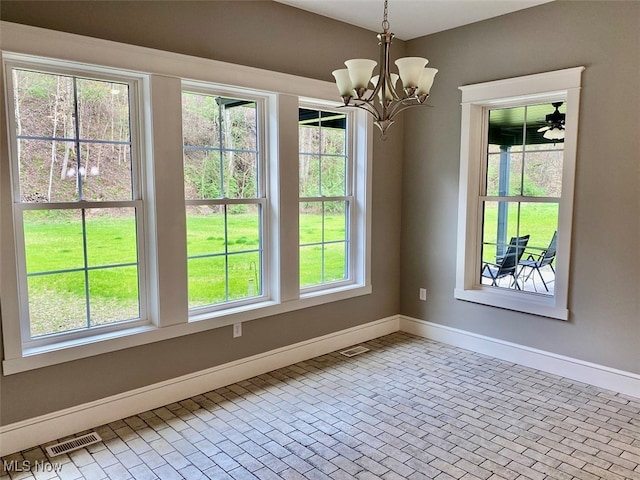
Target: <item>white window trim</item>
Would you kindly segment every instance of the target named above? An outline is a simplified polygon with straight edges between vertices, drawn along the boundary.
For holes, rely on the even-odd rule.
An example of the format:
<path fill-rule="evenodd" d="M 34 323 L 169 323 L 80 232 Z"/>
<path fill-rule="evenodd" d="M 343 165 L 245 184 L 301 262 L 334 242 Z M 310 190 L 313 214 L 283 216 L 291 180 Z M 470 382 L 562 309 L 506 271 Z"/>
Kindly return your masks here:
<path fill-rule="evenodd" d="M 569 271 L 579 107 L 582 67 L 567 69 L 460 87 L 462 94 L 461 147 L 459 189 L 457 260 L 455 298 L 472 302 L 564 320 L 569 319 L 568 300 Z M 562 194 L 559 206 L 555 292 L 554 296 L 497 288 L 480 284 L 479 280 L 481 220 L 480 209 L 480 191 L 482 180 L 482 160 L 486 154 L 484 142 L 486 134 L 486 112 L 488 108 L 502 108 L 530 103 L 549 103 L 559 99 L 566 101 L 566 124 L 562 181 Z"/>
<path fill-rule="evenodd" d="M 41 58 L 58 60 L 64 64 L 99 65 L 107 69 L 139 74 L 145 78 L 140 111 L 148 125 L 153 125 L 153 132 L 140 139 L 145 152 L 142 168 L 148 170 L 142 186 L 146 198 L 146 213 L 148 316 L 150 323 L 80 339 L 70 339 L 51 345 L 24 349 L 21 340 L 15 246 L 11 205 L 8 150 L 4 147 L 0 153 L 0 193 L 2 197 L 0 251 L 3 344 L 4 348 L 3 374 L 7 375 L 217 328 L 371 293 L 370 271 L 371 217 L 371 183 L 372 123 L 362 112 L 357 112 L 356 149 L 362 159 L 357 165 L 359 182 L 354 193 L 364 229 L 357 229 L 359 252 L 354 283 L 301 296 L 296 275 L 298 268 L 297 248 L 298 184 L 297 179 L 298 147 L 297 138 L 299 101 L 312 95 L 316 102 L 335 107 L 339 104 L 333 83 L 184 55 L 0 21 L 2 55 L 22 56 L 30 62 Z M 183 165 L 174 158 L 182 158 L 182 143 L 180 106 L 181 84 L 184 80 L 263 92 L 269 99 L 265 149 L 270 157 L 268 168 L 273 169 L 278 175 L 269 175 L 270 213 L 274 218 L 295 218 L 296 225 L 271 222 L 268 234 L 271 262 L 281 268 L 270 268 L 269 278 L 272 288 L 268 299 L 257 303 L 189 317 L 186 287 L 186 226 L 174 220 L 184 218 L 184 185 L 177 187 L 175 180 Z M 4 128 L 0 135 L 5 146 L 7 132 Z M 281 175 L 294 175 L 295 181 L 282 179 Z M 176 282 L 184 282 L 184 288 L 175 289 Z M 4 81 L 4 72 L 0 80 L 0 88 L 4 91 Z"/>
<path fill-rule="evenodd" d="M 256 91 L 236 88 L 222 88 L 213 85 L 190 81 L 182 81 L 182 92 L 254 101 L 256 106 L 258 136 L 257 140 L 258 156 L 258 197 L 247 199 L 216 199 L 208 201 L 212 204 L 253 203 L 262 206 L 262 219 L 261 244 L 262 254 L 261 277 L 262 294 L 259 296 L 210 304 L 189 308 L 189 315 L 193 318 L 202 318 L 211 313 L 220 312 L 224 313 L 234 309 L 261 303 L 271 298 L 271 254 L 273 250 L 270 245 L 269 230 L 274 227 L 271 223 L 275 218 L 270 214 L 271 206 L 271 196 L 268 189 L 269 167 L 269 151 L 267 147 L 268 106 L 275 95 L 269 94 L 256 95 Z M 186 206 L 201 204 L 200 200 L 185 199 Z"/>
<path fill-rule="evenodd" d="M 22 343 L 24 351 L 33 351 L 50 345 L 73 340 L 81 341 L 85 338 L 103 335 L 106 333 L 134 328 L 150 323 L 147 316 L 146 257 L 146 243 L 144 235 L 145 213 L 141 180 L 141 160 L 144 156 L 144 144 L 141 140 L 141 133 L 145 130 L 141 107 L 143 103 L 141 97 L 147 77 L 129 72 L 125 73 L 102 67 L 73 65 L 55 60 L 50 61 L 39 58 L 34 61 L 19 55 L 4 54 L 7 86 L 7 112 L 13 111 L 14 107 L 13 89 L 11 85 L 13 70 L 35 70 L 54 75 L 62 75 L 83 78 L 93 78 L 103 81 L 112 81 L 129 85 L 131 131 L 132 185 L 133 199 L 124 201 L 100 201 L 52 202 L 33 204 L 21 202 L 19 172 L 12 162 L 10 166 L 13 188 L 13 208 L 16 260 L 18 275 L 18 292 L 21 311 L 28 311 L 29 302 L 27 290 L 27 277 L 24 244 L 23 216 L 25 211 L 40 210 L 49 208 L 79 211 L 83 209 L 116 207 L 121 208 L 136 208 L 137 263 L 138 273 L 139 317 L 84 329 L 54 333 L 40 337 L 31 337 L 29 318 L 24 315 L 20 318 Z M 13 158 L 17 157 L 16 139 L 12 136 L 7 143 Z M 14 115 L 8 115 L 7 121 L 10 132 L 16 131 Z"/>
<path fill-rule="evenodd" d="M 351 241 L 354 233 L 362 224 L 356 209 L 355 184 L 357 180 L 356 171 L 356 165 L 360 159 L 355 157 L 356 149 L 354 139 L 356 123 L 355 115 L 357 111 L 351 110 L 340 110 L 324 104 L 308 101 L 300 103 L 300 107 L 320 111 L 346 114 L 346 159 L 347 163 L 346 170 L 346 182 L 349 186 L 347 195 L 337 196 L 338 201 L 345 201 L 349 203 L 347 234 L 346 240 L 348 245 L 347 258 L 347 277 L 342 280 L 323 282 L 308 286 L 300 287 L 300 293 L 302 297 L 317 294 L 321 294 L 325 291 L 356 283 L 356 268 L 357 246 Z M 310 198 L 316 202 L 323 201 L 326 197 L 299 197 L 298 207 L 302 198 Z M 300 243 L 297 248 L 300 249 Z"/>

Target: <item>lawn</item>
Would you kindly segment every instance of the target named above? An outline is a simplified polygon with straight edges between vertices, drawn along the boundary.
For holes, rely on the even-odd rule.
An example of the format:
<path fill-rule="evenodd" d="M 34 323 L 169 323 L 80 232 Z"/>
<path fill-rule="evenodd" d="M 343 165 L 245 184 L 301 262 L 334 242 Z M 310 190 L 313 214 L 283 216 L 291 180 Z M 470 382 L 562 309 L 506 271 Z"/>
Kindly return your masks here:
<path fill-rule="evenodd" d="M 532 203 L 522 203 L 519 211 L 516 203 L 512 203 L 508 206 L 506 243 L 509 243 L 510 237 L 517 236 L 530 235 L 528 246 L 529 251 L 538 253 L 548 247 L 550 241 L 557 228 L 558 209 L 556 204 Z M 484 243 L 494 244 L 497 242 L 498 202 L 487 202 L 484 217 Z M 495 262 L 496 250 L 494 245 L 484 245 L 483 252 L 483 261 Z"/>
<path fill-rule="evenodd" d="M 87 309 L 90 309 L 91 326 L 138 317 L 138 276 L 134 213 L 115 216 L 88 213 L 84 223 L 86 245 L 83 244 L 83 225 L 81 214 L 75 211 L 25 211 L 24 222 L 31 333 L 35 336 L 87 327 Z M 261 293 L 259 218 L 256 212 L 233 213 L 227 216 L 226 228 L 223 214 L 204 214 L 191 210 L 187 216 L 188 238 L 189 306 L 194 307 L 250 297 Z M 344 215 L 336 214 L 324 217 L 324 240 L 338 242 L 324 246 L 310 245 L 300 248 L 301 285 L 306 286 L 344 278 L 345 271 Z M 301 241 L 304 245 L 322 240 L 322 215 L 306 214 L 301 216 Z"/>
<path fill-rule="evenodd" d="M 135 242 L 135 221 L 133 211 L 116 216 L 100 215 L 89 211 L 85 220 L 86 242 L 86 271 L 82 221 L 79 211 L 27 211 L 24 217 L 31 323 L 31 332 L 33 336 L 87 327 L 87 306 L 91 312 L 91 325 L 104 324 L 138 316 L 138 287 L 137 250 Z M 194 307 L 255 296 L 261 293 L 261 254 L 258 234 L 260 225 L 257 212 L 229 213 L 225 226 L 224 214 L 206 214 L 193 210 L 187 215 L 188 237 L 189 306 Z M 300 279 L 302 287 L 343 279 L 346 271 L 345 214 L 339 211 L 324 215 L 307 213 L 300 216 Z M 546 248 L 557 226 L 557 206 L 531 203 L 521 205 L 519 234 L 530 234 L 529 247 Z M 497 226 L 497 203 L 487 206 L 484 219 L 485 241 L 495 242 Z M 516 234 L 517 207 L 511 205 L 508 214 L 508 237 Z M 483 253 L 485 261 L 495 261 L 495 247 L 487 245 Z M 329 244 L 317 245 L 323 240 Z"/>

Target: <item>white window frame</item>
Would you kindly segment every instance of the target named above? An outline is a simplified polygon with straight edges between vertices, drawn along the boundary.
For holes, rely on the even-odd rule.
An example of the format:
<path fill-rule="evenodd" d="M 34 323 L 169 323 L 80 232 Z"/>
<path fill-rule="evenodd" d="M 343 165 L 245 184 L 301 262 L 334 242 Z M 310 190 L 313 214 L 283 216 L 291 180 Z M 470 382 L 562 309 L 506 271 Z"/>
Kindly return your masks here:
<path fill-rule="evenodd" d="M 227 198 L 208 200 L 195 200 L 185 199 L 186 206 L 199 205 L 215 205 L 256 204 L 261 207 L 261 229 L 260 233 L 261 265 L 260 271 L 262 291 L 261 295 L 239 300 L 232 300 L 189 308 L 189 314 L 193 317 L 200 317 L 211 312 L 221 312 L 238 307 L 242 308 L 254 304 L 259 304 L 270 298 L 271 281 L 270 268 L 269 221 L 270 217 L 269 208 L 270 197 L 268 193 L 269 164 L 266 138 L 269 95 L 256 95 L 256 91 L 248 91 L 244 89 L 230 88 L 190 81 L 182 81 L 182 92 L 252 101 L 256 103 L 257 143 L 258 154 L 257 161 L 258 190 L 256 199 L 233 199 Z"/>
<path fill-rule="evenodd" d="M 146 267 L 145 213 L 142 182 L 142 171 L 143 145 L 141 134 L 144 130 L 140 99 L 146 77 L 132 73 L 125 73 L 104 67 L 81 65 L 52 59 L 38 58 L 29 58 L 18 55 L 5 54 L 4 68 L 6 73 L 7 107 L 7 119 L 9 132 L 10 166 L 13 195 L 13 229 L 15 237 L 15 253 L 18 282 L 21 340 L 23 352 L 35 352 L 52 345 L 115 333 L 150 324 L 147 314 Z M 22 202 L 20 196 L 20 183 L 17 153 L 17 138 L 12 132 L 16 132 L 13 77 L 13 70 L 29 70 L 50 74 L 128 84 L 129 91 L 132 185 L 132 199 L 120 201 L 90 201 L 31 203 Z M 23 219 L 24 212 L 37 210 L 58 209 L 78 211 L 99 208 L 134 208 L 136 213 L 136 234 L 138 285 L 139 317 L 91 327 L 48 334 L 42 336 L 32 337 L 30 333 L 29 302 L 27 282 L 26 259 Z"/>
<path fill-rule="evenodd" d="M 568 298 L 571 240 L 580 92 L 583 66 L 567 69 L 459 87 L 462 93 L 461 147 L 459 189 L 457 259 L 455 298 L 477 303 L 564 320 L 569 319 Z M 554 101 L 566 101 L 566 123 L 562 178 L 562 192 L 559 204 L 555 289 L 554 296 L 488 286 L 480 283 L 482 219 L 482 200 L 483 164 L 486 160 L 486 145 L 489 108 L 505 108 L 529 104 L 550 103 Z"/>
<path fill-rule="evenodd" d="M 298 236 L 298 109 L 301 101 L 331 109 L 340 105 L 333 83 L 216 61 L 0 21 L 2 30 L 0 90 L 6 91 L 6 61 L 20 57 L 29 62 L 52 62 L 140 78 L 139 113 L 146 128 L 140 132 L 142 194 L 145 201 L 144 210 L 146 297 L 147 323 L 85 337 L 61 336 L 56 343 L 24 349 L 21 331 L 15 232 L 9 166 L 8 127 L 0 130 L 0 297 L 2 302 L 3 374 L 7 375 L 191 334 L 372 293 L 370 268 L 371 242 L 371 195 L 372 121 L 365 112 L 355 110 L 354 147 L 355 170 L 354 211 L 358 218 L 352 242 L 356 252 L 352 283 L 303 294 L 299 289 Z M 187 290 L 185 203 L 182 159 L 181 104 L 182 82 L 193 82 L 223 91 L 244 91 L 266 99 L 264 139 L 268 174 L 265 183 L 269 213 L 265 223 L 265 254 L 269 267 L 263 278 L 269 289 L 262 301 L 198 314 L 189 312 Z M 8 105 L 4 94 L 0 99 L 1 115 L 6 119 Z"/>
<path fill-rule="evenodd" d="M 324 283 L 300 288 L 300 298 L 309 298 L 341 291 L 346 288 L 363 287 L 370 284 L 370 239 L 371 233 L 370 208 L 371 172 L 370 163 L 372 134 L 371 129 L 372 122 L 367 113 L 361 110 L 342 108 L 336 108 L 334 104 L 301 97 L 299 107 L 347 114 L 347 133 L 346 142 L 348 167 L 346 180 L 349 184 L 350 191 L 344 197 L 349 199 L 348 226 L 347 242 L 348 246 L 347 259 L 348 277 L 344 280 Z M 325 201 L 329 201 L 332 197 L 324 197 Z M 298 240 L 297 249 L 301 248 Z"/>
<path fill-rule="evenodd" d="M 346 278 L 334 281 L 325 281 L 305 287 L 300 287 L 301 295 L 309 294 L 352 284 L 354 280 L 355 263 L 357 252 L 354 248 L 351 237 L 358 227 L 357 216 L 353 213 L 355 204 L 354 185 L 356 178 L 355 171 L 353 131 L 355 125 L 354 112 L 347 110 L 309 104 L 301 103 L 299 107 L 314 110 L 346 115 L 345 149 L 346 153 L 346 176 L 345 181 L 346 191 L 344 195 L 329 197 L 324 196 L 310 197 L 299 197 L 299 205 L 304 201 L 318 202 L 335 201 L 343 201 L 347 203 L 345 214 L 347 219 L 345 227 L 346 245 L 345 251 L 346 259 Z"/>

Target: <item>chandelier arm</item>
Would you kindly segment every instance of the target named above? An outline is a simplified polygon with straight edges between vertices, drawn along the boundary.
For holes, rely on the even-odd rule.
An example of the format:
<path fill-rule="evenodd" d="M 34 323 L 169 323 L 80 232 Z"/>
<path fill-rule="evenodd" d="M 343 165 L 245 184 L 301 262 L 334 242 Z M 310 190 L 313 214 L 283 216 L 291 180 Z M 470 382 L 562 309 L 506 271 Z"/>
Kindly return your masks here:
<path fill-rule="evenodd" d="M 372 104 L 368 102 L 363 102 L 358 104 L 354 103 L 351 103 L 347 105 L 342 105 L 338 108 L 345 107 L 353 107 L 358 108 L 364 110 L 373 116 L 375 121 L 379 121 L 381 118 L 380 113 L 376 107 Z"/>
<path fill-rule="evenodd" d="M 406 100 L 417 100 L 415 99 L 405 99 L 405 101 L 399 102 L 392 105 L 389 115 L 391 119 L 397 114 L 411 107 L 422 106 L 427 106 L 422 103 L 406 103 Z"/>

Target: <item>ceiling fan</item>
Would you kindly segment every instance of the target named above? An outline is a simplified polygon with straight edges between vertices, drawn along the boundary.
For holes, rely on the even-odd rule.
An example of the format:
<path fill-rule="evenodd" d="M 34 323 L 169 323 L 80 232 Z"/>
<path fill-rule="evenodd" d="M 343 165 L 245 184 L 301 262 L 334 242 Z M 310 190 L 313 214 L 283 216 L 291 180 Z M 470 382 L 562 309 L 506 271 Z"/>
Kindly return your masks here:
<path fill-rule="evenodd" d="M 558 140 L 563 140 L 565 136 L 565 119 L 566 115 L 558 110 L 563 103 L 564 102 L 555 102 L 551 105 L 556 108 L 554 112 L 545 116 L 545 125 L 537 130 L 539 132 L 544 132 L 543 137 L 549 140 L 557 141 Z"/>

